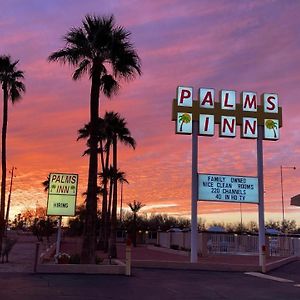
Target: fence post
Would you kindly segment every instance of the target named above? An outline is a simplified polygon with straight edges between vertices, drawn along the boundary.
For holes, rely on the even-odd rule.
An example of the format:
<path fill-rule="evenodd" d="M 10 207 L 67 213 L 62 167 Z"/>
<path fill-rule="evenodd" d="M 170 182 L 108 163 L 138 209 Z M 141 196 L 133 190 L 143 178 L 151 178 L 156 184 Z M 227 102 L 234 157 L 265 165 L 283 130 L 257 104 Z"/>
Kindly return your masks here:
<path fill-rule="evenodd" d="M 37 271 L 37 267 L 38 261 L 39 251 L 40 243 L 38 243 L 40 242 L 36 243 L 35 254 L 34 266 L 34 270 L 33 270 L 35 274 Z"/>
<path fill-rule="evenodd" d="M 267 258 L 270 257 L 270 240 L 269 236 L 266 236 L 266 256 Z"/>
<path fill-rule="evenodd" d="M 261 251 L 262 255 L 261 256 L 261 261 L 262 273 L 266 273 L 266 247 L 267 246 L 263 245 Z"/>

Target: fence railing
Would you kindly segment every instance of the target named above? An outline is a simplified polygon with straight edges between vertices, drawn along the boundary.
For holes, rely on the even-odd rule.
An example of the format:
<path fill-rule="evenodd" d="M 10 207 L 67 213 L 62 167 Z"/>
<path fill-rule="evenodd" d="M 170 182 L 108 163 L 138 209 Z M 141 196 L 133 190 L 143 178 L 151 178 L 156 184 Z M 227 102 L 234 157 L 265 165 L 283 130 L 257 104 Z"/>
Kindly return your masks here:
<path fill-rule="evenodd" d="M 258 255 L 259 250 L 258 239 L 257 235 L 222 233 L 200 232 L 202 233 L 198 233 L 198 251 L 200 255 L 204 256 L 212 254 L 249 254 Z M 266 236 L 266 245 L 269 256 L 280 256 L 284 257 L 293 255 L 300 256 L 300 237 L 292 237 L 284 235 L 279 236 Z M 190 249 L 190 232 L 158 232 L 157 237 L 157 242 L 161 247 L 188 250 Z"/>

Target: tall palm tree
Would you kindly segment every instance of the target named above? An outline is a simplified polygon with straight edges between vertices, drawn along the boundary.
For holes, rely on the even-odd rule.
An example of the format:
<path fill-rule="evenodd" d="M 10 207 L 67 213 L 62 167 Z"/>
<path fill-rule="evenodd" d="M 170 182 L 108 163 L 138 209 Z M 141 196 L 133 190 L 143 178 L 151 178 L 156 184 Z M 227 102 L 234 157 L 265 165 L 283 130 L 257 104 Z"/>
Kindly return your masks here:
<path fill-rule="evenodd" d="M 19 61 L 13 61 L 9 55 L 2 55 L 0 58 L 0 82 L 2 86 L 3 94 L 3 112 L 2 135 L 2 173 L 1 184 L 0 225 L 0 253 L 1 251 L 2 243 L 2 239 L 4 234 L 5 226 L 4 214 L 5 206 L 6 177 L 6 141 L 8 118 L 8 102 L 10 99 L 13 104 L 21 99 L 22 95 L 25 91 L 25 86 L 22 81 L 24 78 L 24 72 L 17 69 L 17 65 Z"/>
<path fill-rule="evenodd" d="M 136 240 L 137 222 L 137 215 L 141 208 L 143 208 L 145 205 L 138 201 L 134 200 L 134 202 L 132 203 L 128 203 L 128 205 L 131 210 L 133 214 L 133 221 L 132 238 L 133 239 L 132 241 L 135 248 L 136 246 Z"/>
<path fill-rule="evenodd" d="M 129 146 L 135 149 L 136 143 L 129 130 L 127 127 L 127 124 L 124 118 L 121 118 L 119 114 L 111 112 L 111 125 L 113 129 L 112 132 L 112 137 L 113 159 L 113 168 L 117 174 L 117 151 L 118 141 L 125 145 Z M 113 201 L 112 205 L 111 226 L 111 231 L 109 247 L 109 253 L 112 258 L 116 258 L 117 256 L 116 241 L 117 219 L 117 178 L 114 178 L 113 189 Z"/>
<path fill-rule="evenodd" d="M 111 165 L 107 173 L 100 173 L 99 176 L 102 180 L 102 184 L 108 177 L 109 181 L 109 190 L 108 205 L 103 228 L 104 234 L 104 250 L 107 251 L 108 249 L 108 239 L 110 236 L 111 231 L 110 230 L 109 224 L 111 224 L 110 219 L 112 215 L 112 202 L 113 196 L 112 198 L 113 188 L 115 180 L 120 183 L 125 183 L 129 184 L 128 179 L 127 181 L 125 172 L 119 171 L 118 169 L 116 173 L 115 170 Z"/>
<path fill-rule="evenodd" d="M 103 144 L 100 144 L 100 148 L 104 149 L 100 153 L 106 152 L 106 156 L 101 159 L 102 163 L 102 172 L 100 172 L 101 184 L 103 188 L 102 215 L 102 224 L 100 232 L 100 237 L 99 246 L 105 250 L 107 250 L 108 237 L 110 236 L 109 248 L 115 250 L 110 250 L 112 257 L 116 257 L 116 249 L 115 245 L 116 241 L 116 231 L 117 199 L 117 182 L 126 182 L 125 175 L 123 172 L 119 172 L 117 168 L 117 142 L 118 140 L 125 144 L 135 148 L 135 141 L 131 136 L 130 132 L 126 125 L 125 119 L 121 118 L 119 114 L 114 112 L 106 112 L 103 119 L 99 118 L 97 138 Z M 88 140 L 87 145 L 89 148 L 84 152 L 90 154 L 90 124 L 89 123 L 79 130 L 79 135 L 78 139 L 83 138 L 87 138 Z M 109 167 L 110 157 L 110 149 L 112 145 L 113 151 L 113 162 L 112 167 Z M 113 195 L 113 201 L 111 201 L 111 195 Z M 110 223 L 111 225 L 110 231 L 108 227 Z M 109 187 L 109 193 L 108 190 L 108 185 Z M 109 196 L 109 202 L 108 199 L 108 194 Z M 103 146 L 104 141 L 105 145 Z"/>
<path fill-rule="evenodd" d="M 107 250 L 108 241 L 108 237 L 107 233 L 109 232 L 107 228 L 109 216 L 107 216 L 108 187 L 110 170 L 109 166 L 110 158 L 110 151 L 112 140 L 112 132 L 110 124 L 111 113 L 105 113 L 104 118 L 98 118 L 97 127 L 97 139 L 99 143 L 98 151 L 100 154 L 100 158 L 102 170 L 100 174 L 102 190 L 102 203 L 101 220 L 101 224 L 99 234 L 100 239 L 97 246 L 100 250 L 101 249 Z M 88 149 L 83 154 L 90 154 L 90 142 L 91 126 L 89 122 L 82 128 L 78 130 L 78 140 L 83 138 L 87 139 L 87 143 Z"/>
<path fill-rule="evenodd" d="M 87 211 L 85 223 L 84 237 L 81 255 L 81 261 L 84 263 L 95 263 L 96 228 L 97 206 L 97 175 L 98 171 L 97 154 L 97 122 L 99 115 L 100 104 L 99 99 L 100 92 L 104 93 L 107 97 L 111 97 L 119 88 L 118 80 L 122 78 L 129 79 L 134 78 L 136 74 L 141 74 L 140 60 L 130 40 L 130 33 L 122 27 L 116 25 L 113 16 L 107 17 L 102 17 L 87 15 L 82 22 L 82 27 L 72 28 L 64 37 L 66 43 L 65 47 L 49 56 L 49 61 L 59 61 L 64 64 L 67 63 L 76 68 L 73 74 L 73 80 L 79 79 L 87 72 L 91 80 L 90 101 L 90 145 L 89 168 L 86 208 Z"/>

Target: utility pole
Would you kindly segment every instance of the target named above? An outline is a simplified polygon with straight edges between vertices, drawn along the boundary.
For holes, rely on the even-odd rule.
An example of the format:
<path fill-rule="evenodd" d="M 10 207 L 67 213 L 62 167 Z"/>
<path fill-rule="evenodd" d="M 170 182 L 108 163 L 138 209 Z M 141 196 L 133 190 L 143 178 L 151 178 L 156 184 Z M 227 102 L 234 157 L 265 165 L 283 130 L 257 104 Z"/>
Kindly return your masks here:
<path fill-rule="evenodd" d="M 10 170 L 11 175 L 10 186 L 8 200 L 6 212 L 5 225 L 5 235 L 7 235 L 7 231 L 9 218 L 9 214 L 11 198 L 12 189 L 14 173 L 15 172 L 13 171 L 17 169 L 13 166 L 11 172 Z"/>

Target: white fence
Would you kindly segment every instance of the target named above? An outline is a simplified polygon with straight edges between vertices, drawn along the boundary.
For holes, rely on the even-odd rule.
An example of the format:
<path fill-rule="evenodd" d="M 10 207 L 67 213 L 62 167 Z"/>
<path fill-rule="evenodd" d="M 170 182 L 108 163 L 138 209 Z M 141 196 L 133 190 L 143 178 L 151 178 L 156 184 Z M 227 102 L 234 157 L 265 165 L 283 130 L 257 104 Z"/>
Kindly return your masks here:
<path fill-rule="evenodd" d="M 211 254 L 249 254 L 258 255 L 258 235 L 243 235 L 224 233 L 217 233 L 203 232 L 198 234 L 198 253 L 203 256 Z M 266 236 L 266 244 L 269 256 L 280 256 L 284 257 L 292 255 L 300 256 L 300 237 L 276 236 Z M 157 239 L 157 243 L 162 247 L 183 250 L 190 250 L 190 232 L 158 232 Z"/>

